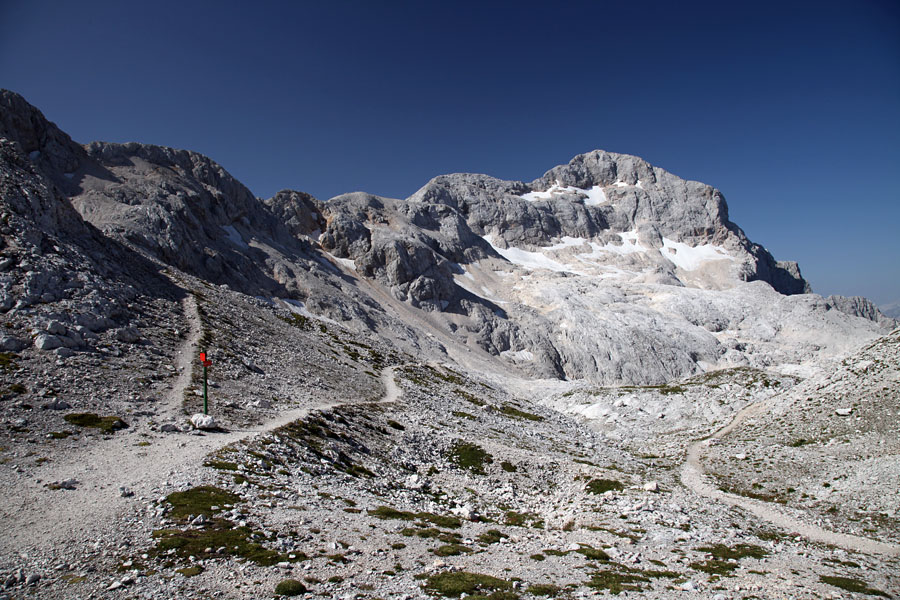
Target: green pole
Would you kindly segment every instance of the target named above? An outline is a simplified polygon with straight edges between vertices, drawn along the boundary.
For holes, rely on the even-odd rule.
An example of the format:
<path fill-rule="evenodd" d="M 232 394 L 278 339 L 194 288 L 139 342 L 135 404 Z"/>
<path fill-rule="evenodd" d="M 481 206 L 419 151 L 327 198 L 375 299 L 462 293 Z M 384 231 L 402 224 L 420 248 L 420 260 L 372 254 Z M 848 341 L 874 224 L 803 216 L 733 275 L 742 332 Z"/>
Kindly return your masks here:
<path fill-rule="evenodd" d="M 207 383 L 207 367 L 205 364 L 203 367 L 203 394 L 204 404 L 203 408 L 204 410 L 204 414 L 208 414 L 208 406 Z"/>

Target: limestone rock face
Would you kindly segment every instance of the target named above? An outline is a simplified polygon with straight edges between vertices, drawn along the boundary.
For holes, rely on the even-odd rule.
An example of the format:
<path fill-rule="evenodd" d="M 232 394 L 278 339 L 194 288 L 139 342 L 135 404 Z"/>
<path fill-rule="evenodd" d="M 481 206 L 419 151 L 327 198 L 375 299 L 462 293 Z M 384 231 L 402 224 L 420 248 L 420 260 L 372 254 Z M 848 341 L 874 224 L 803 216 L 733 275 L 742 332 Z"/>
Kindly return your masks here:
<path fill-rule="evenodd" d="M 475 368 L 487 364 L 529 376 L 589 380 L 603 384 L 628 383 L 655 384 L 707 370 L 731 366 L 765 366 L 803 361 L 818 354 L 839 352 L 881 333 L 893 324 L 864 299 L 823 298 L 812 294 L 796 263 L 777 261 L 730 220 L 724 196 L 712 186 L 682 179 L 633 156 L 597 150 L 577 156 L 527 184 L 472 173 L 436 176 L 408 199 L 389 199 L 356 191 L 323 202 L 299 191 L 287 190 L 260 200 L 212 159 L 190 151 L 134 143 L 78 145 L 15 93 L 0 92 L 0 188 L 7 217 L 0 271 L 0 311 L 63 303 L 65 310 L 48 311 L 65 333 L 55 334 L 61 349 L 80 348 L 102 337 L 141 346 L 140 329 L 125 308 L 140 294 L 176 294 L 159 275 L 159 264 L 260 299 L 357 330 L 372 330 L 411 354 L 438 361 L 471 356 Z"/>

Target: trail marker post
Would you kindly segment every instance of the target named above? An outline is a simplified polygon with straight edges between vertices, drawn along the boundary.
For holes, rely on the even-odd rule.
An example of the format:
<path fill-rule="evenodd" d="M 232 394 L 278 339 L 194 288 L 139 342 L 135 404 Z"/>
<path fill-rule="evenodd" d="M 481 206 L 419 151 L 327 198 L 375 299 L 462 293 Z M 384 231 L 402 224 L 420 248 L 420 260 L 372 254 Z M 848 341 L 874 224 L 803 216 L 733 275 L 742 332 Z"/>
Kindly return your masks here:
<path fill-rule="evenodd" d="M 208 360 L 205 352 L 200 352 L 200 361 L 203 366 L 203 401 L 204 399 L 203 412 L 204 414 L 208 414 L 208 403 L 207 380 L 207 368 L 212 365 L 211 360 Z"/>

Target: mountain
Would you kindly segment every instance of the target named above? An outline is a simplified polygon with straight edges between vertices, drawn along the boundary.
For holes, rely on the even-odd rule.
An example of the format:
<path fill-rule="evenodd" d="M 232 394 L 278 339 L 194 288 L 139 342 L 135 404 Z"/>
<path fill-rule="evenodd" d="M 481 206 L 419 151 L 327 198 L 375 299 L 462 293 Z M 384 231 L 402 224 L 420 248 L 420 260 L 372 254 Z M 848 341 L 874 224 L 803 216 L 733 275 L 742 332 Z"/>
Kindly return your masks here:
<path fill-rule="evenodd" d="M 897 411 L 897 322 L 864 298 L 814 295 L 796 263 L 779 261 L 730 221 L 724 196 L 710 185 L 681 179 L 636 157 L 597 150 L 580 155 L 528 183 L 475 174 L 439 175 L 405 200 L 352 192 L 323 201 L 294 189 L 259 199 L 215 161 L 194 152 L 136 143 L 76 143 L 19 95 L 0 90 L 0 525 L 0 584 L 11 593 L 46 598 L 101 596 L 251 598 L 305 587 L 322 596 L 454 597 L 464 593 L 500 598 L 629 591 L 653 598 L 749 590 L 762 596 L 822 597 L 839 589 L 886 595 L 897 589 L 897 437 L 887 416 Z M 208 405 L 215 425 L 187 420 Z M 828 488 L 815 479 L 827 470 Z"/>
<path fill-rule="evenodd" d="M 881 313 L 888 317 L 895 319 L 900 319 L 900 301 L 882 305 L 878 308 Z"/>

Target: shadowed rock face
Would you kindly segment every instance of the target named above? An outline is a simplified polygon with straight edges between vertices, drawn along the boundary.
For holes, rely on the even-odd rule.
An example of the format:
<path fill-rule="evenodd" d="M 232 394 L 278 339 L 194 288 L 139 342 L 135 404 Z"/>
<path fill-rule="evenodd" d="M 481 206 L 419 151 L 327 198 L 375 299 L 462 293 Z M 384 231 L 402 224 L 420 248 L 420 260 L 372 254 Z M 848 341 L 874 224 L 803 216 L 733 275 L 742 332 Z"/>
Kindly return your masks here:
<path fill-rule="evenodd" d="M 0 122 L 7 176 L 3 200 L 33 225 L 28 235 L 92 241 L 87 244 L 146 257 L 211 282 L 251 295 L 297 299 L 314 313 L 360 329 L 373 329 L 406 349 L 445 361 L 446 344 L 467 346 L 529 375 L 558 378 L 586 378 L 599 383 L 657 383 L 716 367 L 739 365 L 761 366 L 802 360 L 822 351 L 835 352 L 876 334 L 892 324 L 867 301 L 813 297 L 795 262 L 779 262 L 730 222 L 723 194 L 709 185 L 681 179 L 634 156 L 597 151 L 580 155 L 529 183 L 506 181 L 474 173 L 437 176 L 405 201 L 352 192 L 324 202 L 290 189 L 262 201 L 211 159 L 193 152 L 134 143 L 78 145 L 15 93 L 2 92 Z M 31 185 L 39 192 L 18 193 Z"/>

